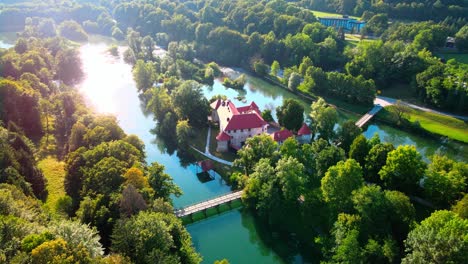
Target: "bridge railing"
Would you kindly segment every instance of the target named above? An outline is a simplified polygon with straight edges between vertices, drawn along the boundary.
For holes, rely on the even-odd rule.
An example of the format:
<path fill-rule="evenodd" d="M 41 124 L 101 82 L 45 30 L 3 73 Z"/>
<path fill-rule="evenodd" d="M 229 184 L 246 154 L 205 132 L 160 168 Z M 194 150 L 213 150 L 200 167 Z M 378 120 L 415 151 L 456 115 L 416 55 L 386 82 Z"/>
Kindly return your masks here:
<path fill-rule="evenodd" d="M 233 194 L 240 193 L 242 193 L 242 190 L 238 191 L 231 192 L 221 195 L 204 200 L 203 200 L 199 202 L 193 203 L 182 207 L 174 208 L 174 212 L 177 212 L 193 206 L 207 202 L 214 200 L 218 198 L 219 198 Z"/>

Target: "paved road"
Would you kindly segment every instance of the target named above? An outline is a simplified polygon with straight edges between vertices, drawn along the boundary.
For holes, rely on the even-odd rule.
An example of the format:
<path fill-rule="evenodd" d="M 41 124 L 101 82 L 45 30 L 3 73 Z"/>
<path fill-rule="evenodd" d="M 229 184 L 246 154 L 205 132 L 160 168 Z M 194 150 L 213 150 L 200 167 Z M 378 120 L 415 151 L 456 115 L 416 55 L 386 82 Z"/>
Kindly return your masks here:
<path fill-rule="evenodd" d="M 402 101 L 401 101 L 403 104 L 409 107 L 423 111 L 428 112 L 435 113 L 446 116 L 452 117 L 466 121 L 468 121 L 468 116 L 464 116 L 452 114 L 435 110 L 429 108 L 423 107 L 409 103 Z M 374 104 L 379 104 L 384 107 L 396 104 L 397 100 L 397 99 L 381 96 L 377 96 L 375 100 L 374 99 Z"/>

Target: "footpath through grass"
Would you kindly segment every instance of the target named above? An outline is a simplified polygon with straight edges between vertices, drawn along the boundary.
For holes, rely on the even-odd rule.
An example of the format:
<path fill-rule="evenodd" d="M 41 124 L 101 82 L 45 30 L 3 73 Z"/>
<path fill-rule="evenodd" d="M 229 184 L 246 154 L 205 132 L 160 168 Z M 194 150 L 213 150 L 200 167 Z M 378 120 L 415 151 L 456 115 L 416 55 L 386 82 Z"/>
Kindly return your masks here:
<path fill-rule="evenodd" d="M 38 166 L 42 171 L 47 180 L 47 185 L 48 195 L 45 205 L 53 212 L 55 212 L 55 206 L 58 199 L 66 195 L 64 187 L 65 163 L 57 160 L 57 159 L 51 157 L 47 157 L 39 162 Z"/>
<path fill-rule="evenodd" d="M 413 123 L 419 122 L 421 128 L 434 134 L 440 135 L 466 143 L 468 143 L 468 124 L 463 121 L 455 118 L 442 115 L 434 113 L 409 108 L 404 115 L 407 120 Z M 397 119 L 395 114 L 395 110 L 394 106 L 385 107 L 385 111 L 381 111 L 378 115 L 385 120 L 390 122 L 397 123 Z"/>

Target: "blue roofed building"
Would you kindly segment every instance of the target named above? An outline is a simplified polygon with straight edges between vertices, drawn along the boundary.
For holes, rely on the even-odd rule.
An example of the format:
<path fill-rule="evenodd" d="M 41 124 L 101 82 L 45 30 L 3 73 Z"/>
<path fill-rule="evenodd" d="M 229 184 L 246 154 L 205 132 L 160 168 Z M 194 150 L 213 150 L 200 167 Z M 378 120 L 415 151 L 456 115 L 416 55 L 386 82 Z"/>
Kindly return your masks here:
<path fill-rule="evenodd" d="M 336 29 L 342 28 L 347 31 L 350 32 L 359 33 L 366 24 L 366 22 L 364 21 L 358 21 L 357 19 L 351 18 L 345 15 L 342 16 L 344 17 L 320 17 L 318 18 L 320 23 L 326 26 L 334 27 Z"/>

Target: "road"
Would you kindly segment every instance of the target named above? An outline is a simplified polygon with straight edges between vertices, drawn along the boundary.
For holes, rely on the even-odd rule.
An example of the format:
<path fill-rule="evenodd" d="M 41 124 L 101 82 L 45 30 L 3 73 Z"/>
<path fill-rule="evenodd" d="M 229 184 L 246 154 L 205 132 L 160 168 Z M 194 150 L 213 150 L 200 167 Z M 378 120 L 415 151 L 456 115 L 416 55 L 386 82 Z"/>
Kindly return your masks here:
<path fill-rule="evenodd" d="M 438 114 L 455 118 L 460 119 L 466 121 L 468 121 L 468 116 L 457 115 L 439 111 L 424 107 L 423 107 L 402 101 L 401 101 L 403 104 L 411 108 L 420 110 L 425 112 L 429 112 Z M 377 96 L 375 100 L 374 99 L 374 104 L 379 104 L 384 107 L 396 104 L 397 100 L 397 99 L 381 96 Z"/>

